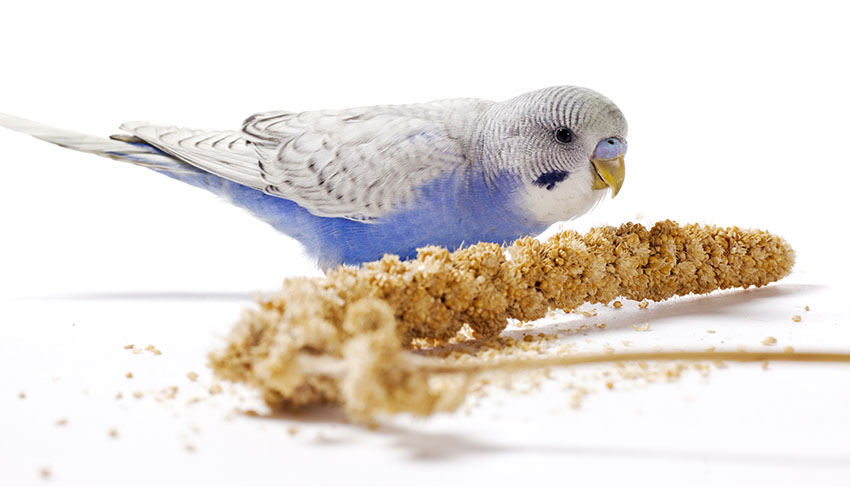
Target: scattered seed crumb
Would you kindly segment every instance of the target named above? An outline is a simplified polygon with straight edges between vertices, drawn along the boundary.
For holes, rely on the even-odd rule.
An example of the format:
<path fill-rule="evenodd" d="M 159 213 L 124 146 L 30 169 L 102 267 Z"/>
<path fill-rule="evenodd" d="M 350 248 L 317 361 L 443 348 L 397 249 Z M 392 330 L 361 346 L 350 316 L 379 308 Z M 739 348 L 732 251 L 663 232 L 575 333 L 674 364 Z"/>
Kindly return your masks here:
<path fill-rule="evenodd" d="M 252 409 L 248 409 L 248 410 L 243 411 L 243 414 L 250 417 L 259 417 L 260 415 L 257 411 Z"/>
<path fill-rule="evenodd" d="M 177 394 L 179 389 L 178 386 L 176 386 L 172 385 L 172 386 L 167 387 L 161 391 L 163 398 L 167 399 L 171 399 L 175 398 Z"/>
<path fill-rule="evenodd" d="M 125 375 L 126 378 L 130 379 L 134 377 L 132 372 L 127 372 Z"/>
<path fill-rule="evenodd" d="M 192 371 L 191 371 L 187 373 L 187 376 L 189 380 L 194 382 L 195 381 L 199 378 L 199 375 L 196 373 Z"/>
<path fill-rule="evenodd" d="M 810 308 L 807 304 L 805 307 L 804 305 L 804 310 L 806 311 L 810 311 Z"/>
<path fill-rule="evenodd" d="M 581 407 L 584 398 L 589 392 L 586 388 L 579 387 L 572 395 L 570 399 L 570 404 L 569 404 L 572 409 L 577 409 Z"/>
<path fill-rule="evenodd" d="M 604 323 L 601 323 L 594 326 L 599 329 L 606 329 L 607 327 L 608 326 Z"/>
<path fill-rule="evenodd" d="M 762 362 L 762 368 L 763 370 L 767 370 L 769 366 L 769 361 L 766 360 Z"/>
<path fill-rule="evenodd" d="M 776 338 L 771 336 L 767 336 L 767 337 L 763 339 L 761 343 L 764 345 L 773 345 L 777 343 L 777 339 Z"/>
<path fill-rule="evenodd" d="M 632 328 L 636 331 L 641 332 L 645 332 L 650 330 L 650 325 L 648 322 L 641 325 L 632 325 Z"/>
<path fill-rule="evenodd" d="M 717 349 L 713 346 L 710 346 L 705 349 L 706 352 L 713 352 Z"/>
<path fill-rule="evenodd" d="M 66 418 L 61 418 L 57 420 L 56 419 L 55 425 L 58 427 L 62 427 L 67 425 L 68 423 L 68 419 Z"/>
<path fill-rule="evenodd" d="M 791 319 L 794 322 L 801 322 L 801 316 L 799 315 L 793 315 Z"/>
<path fill-rule="evenodd" d="M 714 330 L 710 329 L 705 331 L 707 332 L 706 333 L 710 334 L 714 334 L 717 332 Z"/>
<path fill-rule="evenodd" d="M 133 393 L 133 397 L 137 399 L 139 399 L 143 398 L 144 395 L 142 391 L 137 391 Z"/>
<path fill-rule="evenodd" d="M 209 387 L 209 393 L 212 395 L 220 394 L 224 391 L 223 390 L 220 384 L 213 384 L 213 385 Z"/>
<path fill-rule="evenodd" d="M 123 394 L 120 392 L 118 392 L 115 397 L 116 400 L 119 400 L 123 398 Z"/>
<path fill-rule="evenodd" d="M 295 427 L 290 427 L 288 430 L 288 434 L 292 436 L 298 434 L 299 430 Z"/>
<path fill-rule="evenodd" d="M 616 309 L 618 309 L 622 308 L 623 304 L 621 301 L 617 300 L 616 299 L 613 303 L 613 307 Z"/>
<path fill-rule="evenodd" d="M 134 348 L 134 344 L 128 344 L 123 346 L 123 348 L 126 350 L 132 349 Z"/>
<path fill-rule="evenodd" d="M 41 467 L 39 470 L 39 474 L 43 480 L 44 478 L 45 480 L 50 478 L 52 474 L 51 470 L 48 467 L 44 466 L 46 467 Z"/>
<path fill-rule="evenodd" d="M 607 354 L 613 354 L 615 353 L 615 349 L 611 346 L 609 345 L 607 345 L 603 347 L 604 352 Z"/>
<path fill-rule="evenodd" d="M 783 350 L 784 353 L 788 354 L 792 354 L 796 351 L 795 350 L 792 346 L 786 346 Z"/>
<path fill-rule="evenodd" d="M 26 399 L 26 397 L 27 397 L 25 392 L 19 392 L 18 394 L 18 398 L 21 399 Z"/>
<path fill-rule="evenodd" d="M 645 309 L 649 306 L 649 302 L 645 300 L 642 300 L 638 305 L 639 308 L 641 309 Z"/>
<path fill-rule="evenodd" d="M 621 342 L 625 347 L 631 346 L 632 342 L 628 340 L 622 340 Z"/>
<path fill-rule="evenodd" d="M 117 438 L 119 435 L 117 428 L 110 428 L 108 432 L 108 436 L 111 438 Z"/>
<path fill-rule="evenodd" d="M 595 309 L 588 311 L 581 311 L 581 314 L 585 317 L 593 317 L 597 316 L 597 313 Z"/>
<path fill-rule="evenodd" d="M 196 447 L 194 445 L 190 444 L 186 444 L 185 446 L 185 450 L 189 453 L 193 453 L 196 451 Z"/>
<path fill-rule="evenodd" d="M 138 347 L 134 347 L 132 350 L 132 353 L 135 354 L 140 354 L 144 353 L 144 350 Z"/>

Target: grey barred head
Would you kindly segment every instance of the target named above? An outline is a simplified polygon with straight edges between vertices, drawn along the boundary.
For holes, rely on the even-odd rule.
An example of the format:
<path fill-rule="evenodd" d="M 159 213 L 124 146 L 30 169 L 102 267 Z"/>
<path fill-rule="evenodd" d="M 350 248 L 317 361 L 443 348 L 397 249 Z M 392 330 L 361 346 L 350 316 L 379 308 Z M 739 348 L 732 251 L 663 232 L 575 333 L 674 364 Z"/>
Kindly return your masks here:
<path fill-rule="evenodd" d="M 542 221 L 556 221 L 574 217 L 587 211 L 597 203 L 609 188 L 614 196 L 622 185 L 624 174 L 623 157 L 627 147 L 627 123 L 621 111 L 611 100 L 590 89 L 570 86 L 558 86 L 531 92 L 491 106 L 479 118 L 473 138 L 476 151 L 490 177 L 507 174 L 515 175 L 521 182 L 521 205 L 531 208 L 531 216 Z"/>

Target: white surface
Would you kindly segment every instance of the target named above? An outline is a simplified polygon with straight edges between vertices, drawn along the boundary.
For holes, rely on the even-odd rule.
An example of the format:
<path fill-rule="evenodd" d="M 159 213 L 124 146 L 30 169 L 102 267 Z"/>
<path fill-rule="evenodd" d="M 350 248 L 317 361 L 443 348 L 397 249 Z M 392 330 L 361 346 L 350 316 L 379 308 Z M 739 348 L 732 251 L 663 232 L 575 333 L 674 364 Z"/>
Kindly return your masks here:
<path fill-rule="evenodd" d="M 237 409 L 263 408 L 248 391 L 207 397 L 211 379 L 204 355 L 222 339 L 256 290 L 273 290 L 285 276 L 318 274 L 292 241 L 211 196 L 140 168 L 65 150 L 0 129 L 0 205 L 3 223 L 0 321 L 0 485 L 284 484 L 425 484 L 448 482 L 736 485 L 847 485 L 850 472 L 850 368 L 830 365 L 731 365 L 704 378 L 693 372 L 672 383 L 620 383 L 610 392 L 595 376 L 606 368 L 563 371 L 528 394 L 494 389 L 456 413 L 423 420 L 392 418 L 375 432 L 348 424 L 332 410 L 264 419 L 233 413 Z M 850 350 L 846 247 L 848 98 L 846 8 L 841 2 L 746 4 L 716 1 L 699 8 L 683 4 L 526 2 L 509 6 L 452 2 L 270 6 L 256 2 L 180 4 L 154 1 L 123 8 L 110 2 L 17 3 L 0 31 L 3 50 L 0 111 L 86 132 L 108 135 L 124 120 L 141 119 L 201 127 L 236 128 L 244 117 L 258 110 L 326 108 L 468 96 L 502 99 L 555 83 L 591 86 L 617 101 L 630 122 L 628 178 L 618 198 L 571 225 L 579 229 L 637 219 L 649 223 L 660 218 L 765 228 L 788 238 L 799 254 L 794 275 L 767 288 L 652 304 L 648 310 L 601 308 L 594 319 L 571 314 L 559 328 L 605 322 L 609 327 L 561 337 L 589 351 L 609 344 L 619 350 L 645 348 L 760 347 L 766 335 L 799 350 Z M 596 390 L 574 410 L 566 384 L 579 381 Z M 121 347 L 156 345 L 164 353 L 135 355 Z M 157 390 L 179 385 L 177 398 L 156 402 Z M 638 334 L 630 326 L 647 322 L 652 331 Z M 190 370 L 201 374 L 196 383 L 185 377 Z"/>

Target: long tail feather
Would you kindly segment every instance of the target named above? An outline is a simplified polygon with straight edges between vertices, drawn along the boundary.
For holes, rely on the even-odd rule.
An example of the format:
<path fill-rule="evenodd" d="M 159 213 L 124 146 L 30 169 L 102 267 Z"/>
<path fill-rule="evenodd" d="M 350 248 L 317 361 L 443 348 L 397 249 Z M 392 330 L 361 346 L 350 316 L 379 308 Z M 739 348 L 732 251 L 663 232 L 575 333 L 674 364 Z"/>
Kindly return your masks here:
<path fill-rule="evenodd" d="M 114 136 L 114 138 L 104 138 L 57 128 L 36 122 L 5 114 L 0 113 L 0 126 L 35 137 L 62 147 L 127 162 L 157 170 L 172 173 L 198 173 L 197 169 L 175 158 L 164 153 L 141 140 L 131 136 Z"/>

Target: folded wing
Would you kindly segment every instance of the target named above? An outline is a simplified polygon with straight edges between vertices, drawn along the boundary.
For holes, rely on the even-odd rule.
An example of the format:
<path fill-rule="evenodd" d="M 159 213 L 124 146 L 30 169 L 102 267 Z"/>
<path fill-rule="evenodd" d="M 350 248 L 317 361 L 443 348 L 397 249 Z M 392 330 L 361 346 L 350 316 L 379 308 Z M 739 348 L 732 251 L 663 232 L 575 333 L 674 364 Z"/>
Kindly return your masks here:
<path fill-rule="evenodd" d="M 489 102 L 471 99 L 457 99 L 416 105 L 381 106 L 295 113 L 279 111 L 256 114 L 245 121 L 241 132 L 191 130 L 132 121 L 121 127 L 161 150 L 206 171 L 275 196 L 294 201 L 315 215 L 371 221 L 414 202 L 419 186 L 469 163 L 464 125 Z"/>

